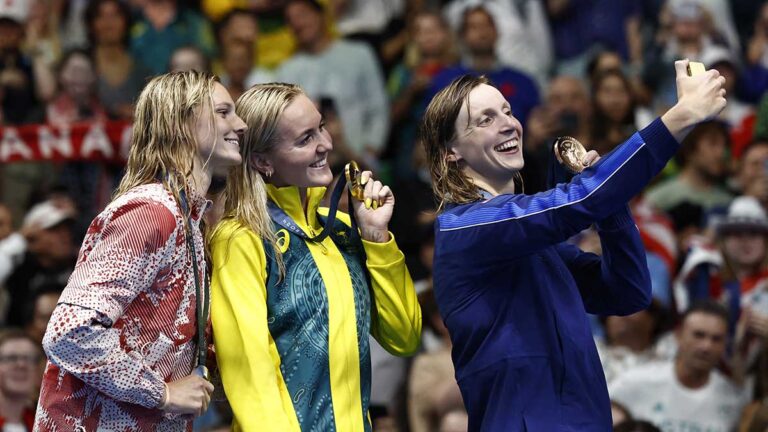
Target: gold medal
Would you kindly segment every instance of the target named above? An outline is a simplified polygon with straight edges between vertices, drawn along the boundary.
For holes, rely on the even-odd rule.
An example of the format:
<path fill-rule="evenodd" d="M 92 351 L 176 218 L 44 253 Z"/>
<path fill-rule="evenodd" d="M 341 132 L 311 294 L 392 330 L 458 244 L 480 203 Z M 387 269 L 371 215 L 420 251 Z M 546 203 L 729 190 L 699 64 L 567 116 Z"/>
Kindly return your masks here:
<path fill-rule="evenodd" d="M 587 152 L 583 145 L 579 141 L 572 137 L 568 136 L 561 136 L 555 141 L 554 148 L 555 155 L 559 163 L 560 163 L 569 171 L 574 174 L 578 174 L 584 170 L 584 159 Z"/>
<path fill-rule="evenodd" d="M 356 162 L 355 161 L 351 161 L 346 165 L 344 170 L 347 183 L 351 192 L 352 197 L 360 201 L 364 201 L 364 189 L 361 183 L 361 172 Z"/>

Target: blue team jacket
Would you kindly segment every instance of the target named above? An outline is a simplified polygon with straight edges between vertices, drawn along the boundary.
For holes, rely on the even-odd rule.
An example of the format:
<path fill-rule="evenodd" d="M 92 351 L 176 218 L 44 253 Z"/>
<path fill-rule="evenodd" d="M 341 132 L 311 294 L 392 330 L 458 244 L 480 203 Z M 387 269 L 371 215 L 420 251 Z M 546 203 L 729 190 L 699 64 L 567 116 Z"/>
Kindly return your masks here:
<path fill-rule="evenodd" d="M 610 404 L 604 376 L 585 313 L 627 315 L 648 307 L 651 299 L 651 286 L 642 243 L 626 204 L 660 171 L 679 146 L 659 118 L 573 180 L 537 195 L 510 194 L 447 209 L 437 218 L 434 269 L 434 289 L 439 309 L 451 336 L 456 375 L 469 416 L 469 431 L 611 431 Z M 603 256 L 585 253 L 564 241 L 597 221 Z"/>

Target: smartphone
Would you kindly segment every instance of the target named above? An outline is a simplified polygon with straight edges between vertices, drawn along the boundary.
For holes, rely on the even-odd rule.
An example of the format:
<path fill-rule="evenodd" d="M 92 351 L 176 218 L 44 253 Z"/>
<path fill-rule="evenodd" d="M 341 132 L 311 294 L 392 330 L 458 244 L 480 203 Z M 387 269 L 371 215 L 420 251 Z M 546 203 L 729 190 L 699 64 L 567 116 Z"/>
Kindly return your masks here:
<path fill-rule="evenodd" d="M 687 72 L 688 76 L 693 76 L 701 74 L 707 71 L 703 63 L 697 62 L 689 62 L 687 68 Z"/>

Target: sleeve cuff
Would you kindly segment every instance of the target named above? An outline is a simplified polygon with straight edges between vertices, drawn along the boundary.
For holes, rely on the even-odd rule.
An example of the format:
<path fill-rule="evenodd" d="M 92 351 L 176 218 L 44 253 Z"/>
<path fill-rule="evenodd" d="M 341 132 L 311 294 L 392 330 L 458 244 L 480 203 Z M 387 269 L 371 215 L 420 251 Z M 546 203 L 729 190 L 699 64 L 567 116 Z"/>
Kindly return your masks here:
<path fill-rule="evenodd" d="M 676 152 L 680 145 L 662 121 L 661 117 L 657 117 L 653 122 L 643 129 L 638 132 L 646 144 L 650 147 L 661 150 L 665 158 L 671 157 Z"/>
<path fill-rule="evenodd" d="M 378 266 L 389 265 L 404 259 L 404 255 L 397 245 L 393 233 L 389 232 L 390 237 L 389 241 L 382 243 L 370 242 L 362 239 L 362 241 L 367 258 L 367 265 L 372 266 Z"/>
<path fill-rule="evenodd" d="M 624 206 L 622 210 L 618 211 L 606 218 L 596 223 L 598 230 L 605 232 L 618 231 L 631 226 L 635 226 L 634 220 L 628 206 Z"/>
<path fill-rule="evenodd" d="M 147 368 L 142 372 L 141 381 L 141 388 L 145 390 L 146 394 L 142 404 L 149 408 L 159 409 L 162 403 L 165 392 L 165 383 L 155 372 Z"/>

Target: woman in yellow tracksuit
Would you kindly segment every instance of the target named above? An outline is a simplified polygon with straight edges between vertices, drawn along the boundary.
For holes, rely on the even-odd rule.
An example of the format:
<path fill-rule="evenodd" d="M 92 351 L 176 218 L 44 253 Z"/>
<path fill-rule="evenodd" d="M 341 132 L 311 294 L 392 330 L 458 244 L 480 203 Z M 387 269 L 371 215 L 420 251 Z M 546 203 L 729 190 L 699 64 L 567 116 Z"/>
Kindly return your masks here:
<path fill-rule="evenodd" d="M 333 144 L 318 111 L 297 85 L 266 84 L 253 87 L 237 100 L 237 112 L 249 127 L 241 143 L 242 164 L 230 173 L 226 192 L 225 217 L 213 233 L 211 243 L 213 264 L 212 317 L 217 358 L 225 391 L 235 414 L 234 431 L 371 431 L 368 409 L 371 382 L 369 333 L 390 353 L 403 356 L 413 354 L 418 348 L 421 329 L 421 313 L 403 255 L 387 228 L 395 201 L 391 189 L 370 178 L 370 171 L 362 174 L 365 200 L 351 202 L 360 231 L 350 229 L 350 216 L 340 213 L 334 222 L 319 204 L 333 178 L 326 160 Z M 327 223 L 326 237 L 317 238 Z"/>

